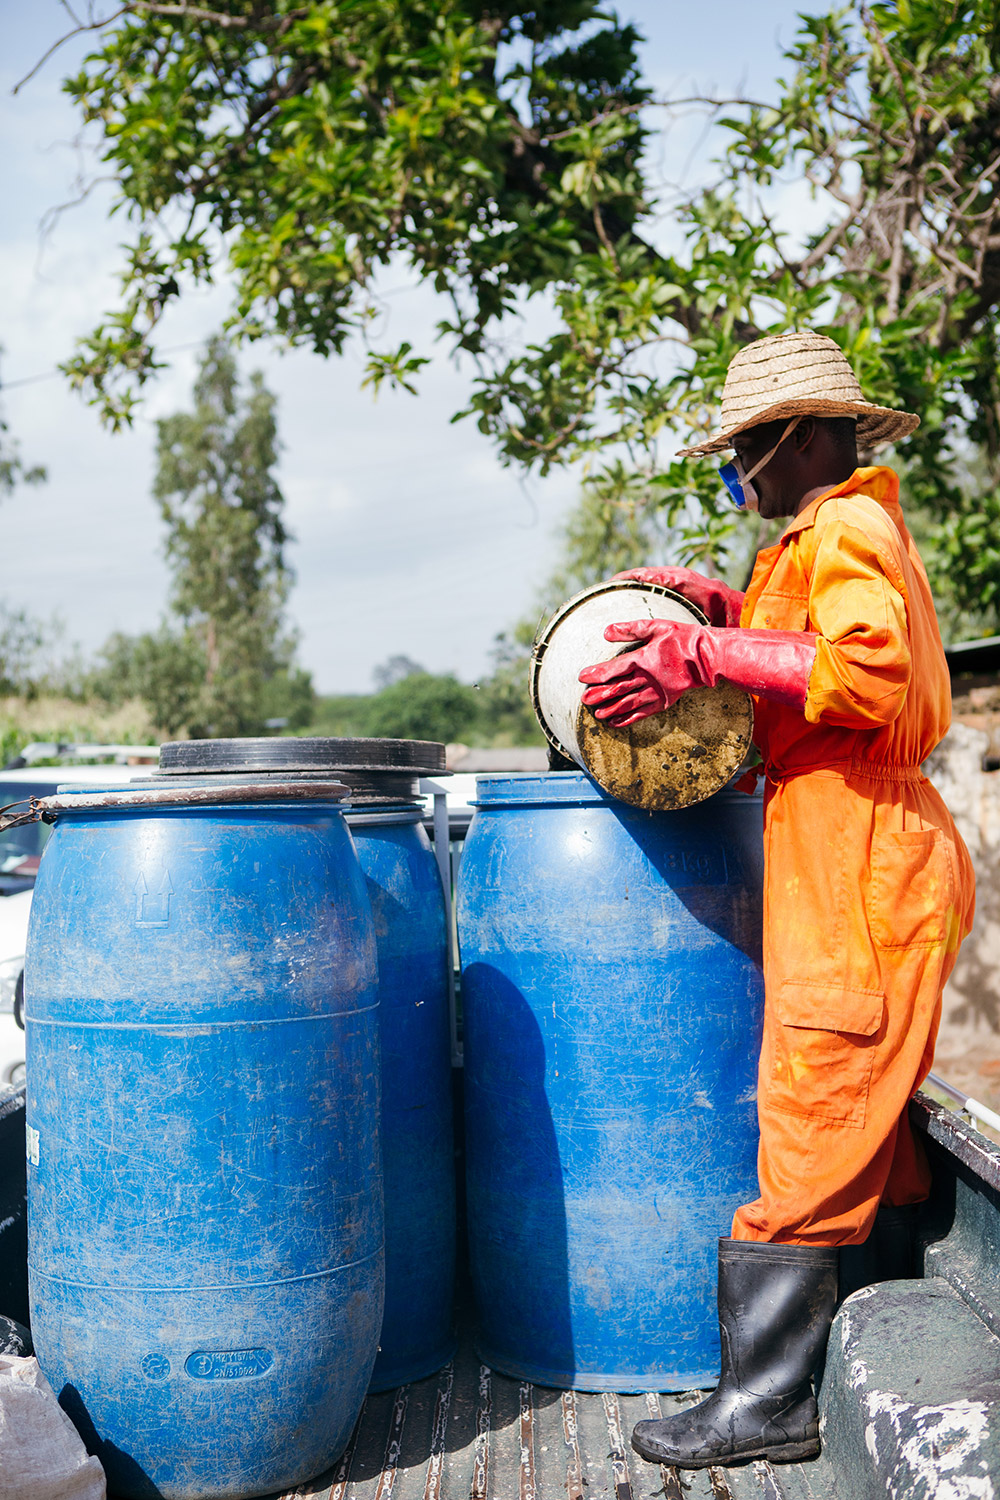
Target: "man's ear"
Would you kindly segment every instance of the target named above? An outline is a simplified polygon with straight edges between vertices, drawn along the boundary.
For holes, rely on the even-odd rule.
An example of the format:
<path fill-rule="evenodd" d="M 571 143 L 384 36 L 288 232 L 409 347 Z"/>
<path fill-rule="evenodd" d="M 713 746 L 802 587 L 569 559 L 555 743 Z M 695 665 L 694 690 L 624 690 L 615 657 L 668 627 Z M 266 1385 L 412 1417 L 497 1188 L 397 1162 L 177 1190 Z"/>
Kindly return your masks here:
<path fill-rule="evenodd" d="M 817 430 L 815 418 L 810 415 L 805 415 L 800 420 L 792 434 L 793 441 L 798 452 L 804 453 L 810 446 L 815 437 Z"/>

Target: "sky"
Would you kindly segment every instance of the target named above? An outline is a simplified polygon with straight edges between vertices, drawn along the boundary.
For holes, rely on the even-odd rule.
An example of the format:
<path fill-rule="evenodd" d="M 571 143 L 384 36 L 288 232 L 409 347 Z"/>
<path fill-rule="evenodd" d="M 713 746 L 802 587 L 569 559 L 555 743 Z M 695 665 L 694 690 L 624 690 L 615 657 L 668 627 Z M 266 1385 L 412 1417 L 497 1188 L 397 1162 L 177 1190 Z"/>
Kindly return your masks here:
<path fill-rule="evenodd" d="M 405 654 L 433 672 L 453 671 L 466 682 L 487 674 L 495 636 L 532 611 L 536 593 L 558 558 L 557 534 L 579 491 L 580 473 L 564 470 L 541 480 L 501 467 L 488 439 L 469 421 L 450 423 L 469 395 L 468 372 L 455 368 L 440 349 L 422 375 L 418 396 L 361 391 L 362 358 L 355 348 L 334 359 L 260 343 L 240 356 L 243 370 L 260 369 L 278 398 L 282 452 L 279 474 L 294 540 L 287 555 L 296 576 L 288 611 L 300 634 L 299 658 L 322 693 L 372 691 L 372 670 L 392 655 Z M 122 224 L 107 216 L 113 193 L 106 183 L 52 220 L 52 210 L 78 196 L 77 118 L 59 86 L 86 50 L 78 41 L 61 50 L 14 97 L 12 87 L 67 28 L 59 0 L 0 0 L 0 404 L 25 461 L 46 465 L 49 482 L 4 499 L 0 519 L 4 564 L 0 601 L 64 623 L 66 639 L 93 653 L 113 630 L 136 632 L 157 627 L 167 605 L 169 577 L 162 555 L 162 526 L 151 494 L 157 417 L 187 408 L 200 345 L 222 324 L 228 305 L 225 288 L 184 297 L 162 326 L 162 345 L 177 348 L 129 432 L 112 436 L 54 369 L 115 299 Z M 803 0 L 702 0 L 696 7 L 671 0 L 623 0 L 618 9 L 645 33 L 644 74 L 658 96 L 710 90 L 769 93 Z M 409 339 L 418 353 L 431 354 L 433 325 L 443 313 L 430 290 L 410 285 L 401 272 L 384 285 L 392 342 Z M 705 146 L 694 122 L 651 148 L 670 175 L 696 176 Z"/>

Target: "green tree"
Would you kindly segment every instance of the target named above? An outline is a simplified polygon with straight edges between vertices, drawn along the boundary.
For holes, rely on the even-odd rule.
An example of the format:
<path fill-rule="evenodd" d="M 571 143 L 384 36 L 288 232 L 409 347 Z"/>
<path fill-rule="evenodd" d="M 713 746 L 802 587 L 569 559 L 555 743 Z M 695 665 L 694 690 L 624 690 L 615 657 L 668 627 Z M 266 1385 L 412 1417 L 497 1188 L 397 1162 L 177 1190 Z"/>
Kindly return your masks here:
<path fill-rule="evenodd" d="M 132 636 L 121 632 L 113 633 L 100 650 L 85 683 L 87 694 L 115 707 L 132 698 L 140 698 L 146 703 L 153 722 L 169 736 L 177 735 L 197 717 L 197 706 L 205 672 L 204 655 L 193 633 L 164 624 L 155 632 L 147 632 Z"/>
<path fill-rule="evenodd" d="M 43 656 L 53 643 L 54 629 L 24 609 L 0 603 L 0 692 L 21 695 L 32 695 L 37 689 L 39 678 L 44 675 Z"/>
<path fill-rule="evenodd" d="M 165 308 L 186 285 L 212 279 L 224 265 L 235 279 L 235 321 L 246 335 L 273 332 L 328 354 L 371 326 L 373 274 L 400 256 L 450 300 L 450 317 L 442 332 L 462 349 L 488 359 L 490 327 L 520 300 L 568 273 L 578 257 L 615 256 L 615 242 L 630 235 L 643 206 L 638 161 L 645 133 L 634 111 L 648 96 L 637 80 L 635 29 L 604 16 L 597 0 L 547 0 L 532 7 L 471 5 L 459 0 L 315 0 L 308 5 L 232 0 L 205 5 L 124 0 L 104 32 L 99 49 L 65 88 L 104 137 L 104 157 L 136 228 L 124 265 L 124 305 L 87 340 L 70 369 L 114 423 L 128 418 L 137 389 L 157 365 L 152 336 Z M 372 350 L 366 379 L 410 384 L 425 359 L 406 347 Z"/>
<path fill-rule="evenodd" d="M 292 664 L 286 664 L 266 678 L 263 684 L 260 708 L 265 728 L 283 731 L 302 731 L 312 720 L 315 710 L 315 692 L 310 672 Z"/>
<path fill-rule="evenodd" d="M 331 354 L 354 332 L 371 337 L 374 274 L 399 257 L 450 300 L 440 335 L 477 362 L 468 409 L 508 462 L 539 470 L 584 459 L 604 484 L 665 513 L 685 557 L 724 556 L 733 539 L 712 464 L 669 462 L 669 449 L 709 427 L 730 356 L 751 337 L 805 324 L 831 334 L 847 350 L 872 398 L 919 409 L 924 425 L 906 450 L 909 491 L 935 516 L 934 544 L 958 606 L 995 621 L 1000 598 L 1000 421 L 997 314 L 1000 297 L 1000 26 L 994 0 L 911 0 L 850 6 L 802 19 L 786 75 L 766 100 L 714 101 L 727 144 L 714 182 L 664 207 L 688 236 L 683 254 L 659 254 L 642 224 L 652 212 L 643 153 L 648 92 L 637 74 L 634 29 L 602 14 L 596 0 L 549 0 L 530 8 L 468 0 L 357 0 L 347 8 L 333 0 L 212 0 L 210 5 L 124 0 L 69 92 L 104 138 L 104 157 L 137 230 L 124 267 L 124 304 L 92 334 L 68 369 L 115 423 L 127 419 L 138 390 L 156 366 L 155 329 L 163 310 L 185 285 L 214 278 L 225 262 L 235 280 L 234 325 L 250 338 L 269 332 Z M 544 293 L 557 314 L 551 334 L 519 348 L 493 336 L 508 311 Z M 426 354 L 408 347 L 370 349 L 366 380 L 413 387 Z M 817 227 L 805 236 L 775 214 L 776 188 L 806 182 L 815 195 Z"/>
<path fill-rule="evenodd" d="M 8 428 L 7 423 L 0 419 L 0 493 L 11 493 L 19 483 L 36 484 L 44 482 L 48 476 L 44 467 L 38 465 L 26 466 L 21 458 L 18 446 L 7 438 Z"/>
<path fill-rule="evenodd" d="M 532 709 L 529 688 L 530 647 L 533 636 L 532 626 L 526 623 L 497 637 L 492 654 L 492 672 L 479 684 L 478 705 L 478 722 L 472 737 L 474 743 L 495 746 L 545 745 L 546 741 Z"/>
<path fill-rule="evenodd" d="M 169 636 L 145 637 L 143 650 L 158 652 L 164 681 L 173 681 L 179 693 L 170 717 L 196 735 L 235 735 L 261 732 L 268 718 L 309 717 L 303 698 L 312 694 L 305 675 L 290 676 L 295 641 L 282 616 L 290 579 L 283 552 L 288 537 L 283 520 L 283 498 L 274 473 L 278 455 L 276 404 L 258 372 L 251 376 L 248 395 L 239 391 L 235 359 L 227 342 L 218 336 L 208 344 L 194 388 L 194 410 L 158 421 L 157 466 L 154 488 L 167 529 L 166 553 L 173 570 L 172 606 L 183 625 L 184 641 L 172 642 Z M 184 685 L 183 672 L 198 659 L 197 688 L 192 696 Z"/>
<path fill-rule="evenodd" d="M 665 511 L 645 504 L 643 480 L 620 463 L 614 465 L 609 473 L 584 482 L 578 502 L 558 531 L 559 562 L 538 595 L 536 614 L 545 619 L 570 596 L 623 570 L 664 561 L 681 545 L 679 529 L 670 523 Z"/>
<path fill-rule="evenodd" d="M 311 735 L 338 738 L 368 735 L 367 711 L 372 695 L 361 694 L 341 695 L 315 695 L 309 720 L 301 726 L 302 732 Z"/>
<path fill-rule="evenodd" d="M 452 674 L 433 674 L 421 671 L 412 673 L 384 688 L 370 699 L 365 714 L 366 734 L 377 737 L 415 738 L 448 743 L 458 741 L 472 732 L 477 722 L 479 708 L 476 690 L 458 681 Z"/>

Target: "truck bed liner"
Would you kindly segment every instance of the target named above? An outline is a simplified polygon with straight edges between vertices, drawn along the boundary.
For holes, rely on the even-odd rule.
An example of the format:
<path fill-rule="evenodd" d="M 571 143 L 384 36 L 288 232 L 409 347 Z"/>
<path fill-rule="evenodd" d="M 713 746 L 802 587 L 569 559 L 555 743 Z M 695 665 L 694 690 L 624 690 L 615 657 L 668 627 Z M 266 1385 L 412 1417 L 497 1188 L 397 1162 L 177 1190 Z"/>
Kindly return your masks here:
<path fill-rule="evenodd" d="M 835 1500 L 830 1476 L 822 1462 L 771 1467 L 767 1462 L 684 1473 L 644 1462 L 629 1446 L 631 1427 L 642 1418 L 678 1411 L 700 1399 L 700 1393 L 620 1395 L 559 1391 L 509 1379 L 481 1365 L 466 1339 L 455 1358 L 438 1376 L 367 1399 L 347 1453 L 336 1467 L 310 1483 L 285 1492 L 280 1500 L 649 1500 L 655 1496 L 670 1500 Z"/>
<path fill-rule="evenodd" d="M 847 1283 L 860 1288 L 837 1316 L 820 1403 L 826 1422 L 826 1447 L 820 1458 L 791 1466 L 762 1462 L 690 1472 L 646 1464 L 629 1447 L 634 1422 L 694 1404 L 701 1394 L 597 1395 L 553 1390 L 502 1376 L 482 1366 L 474 1350 L 468 1313 L 456 1359 L 435 1377 L 367 1399 L 347 1452 L 329 1472 L 280 1495 L 282 1500 L 659 1500 L 882 1500 L 889 1494 L 932 1500 L 946 1493 L 954 1500 L 987 1500 L 1000 1490 L 1000 1149 L 953 1112 L 918 1094 L 910 1115 L 926 1144 L 934 1170 L 933 1196 L 920 1210 L 919 1264 L 907 1279 L 875 1261 Z M 0 1094 L 0 1260 L 8 1272 L 7 1311 L 27 1303 L 24 1215 L 24 1091 Z"/>
<path fill-rule="evenodd" d="M 643 1417 L 684 1409 L 701 1394 L 597 1395 L 557 1391 L 506 1378 L 482 1366 L 474 1353 L 466 1315 L 464 1337 L 454 1361 L 436 1377 L 367 1400 L 348 1450 L 333 1471 L 286 1493 L 280 1500 L 654 1500 L 839 1500 L 864 1500 L 889 1493 L 926 1493 L 927 1463 L 904 1473 L 890 1452 L 872 1452 L 838 1421 L 826 1450 L 818 1459 L 788 1466 L 759 1462 L 701 1471 L 680 1471 L 645 1463 L 629 1447 L 631 1427 Z M 981 1322 L 983 1340 L 1000 1333 L 1000 1150 L 959 1117 L 922 1095 L 911 1106 L 913 1122 L 926 1141 L 935 1169 L 935 1190 L 922 1212 L 923 1275 L 932 1279 L 888 1282 L 878 1301 L 895 1300 L 895 1340 L 885 1340 L 883 1377 L 905 1376 L 907 1346 L 919 1323 L 918 1312 L 929 1291 L 949 1287 Z M 852 1377 L 843 1393 L 844 1371 L 833 1361 L 833 1385 L 820 1396 L 822 1410 L 856 1398 Z M 971 1488 L 954 1487 L 953 1495 L 994 1495 L 1000 1474 L 986 1472 Z M 930 1463 L 930 1495 L 935 1489 L 934 1473 L 955 1479 L 945 1452 Z M 944 1350 L 920 1346 L 929 1369 L 940 1369 Z M 921 1413 L 912 1401 L 912 1432 L 901 1428 L 902 1438 L 920 1436 Z M 989 1402 L 988 1427 L 1000 1420 L 1000 1403 Z M 873 1266 L 871 1281 L 882 1279 Z"/>

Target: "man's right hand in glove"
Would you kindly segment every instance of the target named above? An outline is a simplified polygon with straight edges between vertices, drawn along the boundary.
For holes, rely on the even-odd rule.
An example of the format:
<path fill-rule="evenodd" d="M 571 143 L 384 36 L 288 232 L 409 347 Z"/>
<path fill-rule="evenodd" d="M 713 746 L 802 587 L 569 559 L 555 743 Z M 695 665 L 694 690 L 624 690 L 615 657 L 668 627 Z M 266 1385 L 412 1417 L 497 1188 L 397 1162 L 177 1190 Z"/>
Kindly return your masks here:
<path fill-rule="evenodd" d="M 743 593 L 730 588 L 719 580 L 708 578 L 694 570 L 678 566 L 664 566 L 632 569 L 614 575 L 615 580 L 627 580 L 667 587 L 682 595 L 704 612 L 710 625 L 715 627 L 738 626 L 744 599 Z"/>
<path fill-rule="evenodd" d="M 816 655 L 817 636 L 813 633 L 713 628 L 690 623 L 651 620 L 615 623 L 604 631 L 606 641 L 634 643 L 636 648 L 606 661 L 588 666 L 578 676 L 587 687 L 581 698 L 598 718 L 620 728 L 671 706 L 687 689 L 717 685 L 720 679 L 787 706 L 805 710 L 809 678 Z"/>

